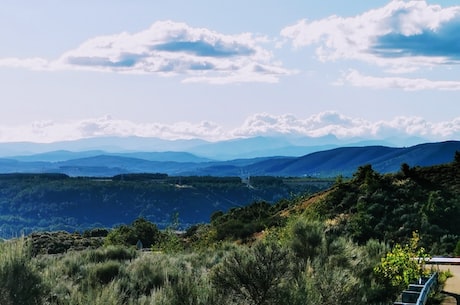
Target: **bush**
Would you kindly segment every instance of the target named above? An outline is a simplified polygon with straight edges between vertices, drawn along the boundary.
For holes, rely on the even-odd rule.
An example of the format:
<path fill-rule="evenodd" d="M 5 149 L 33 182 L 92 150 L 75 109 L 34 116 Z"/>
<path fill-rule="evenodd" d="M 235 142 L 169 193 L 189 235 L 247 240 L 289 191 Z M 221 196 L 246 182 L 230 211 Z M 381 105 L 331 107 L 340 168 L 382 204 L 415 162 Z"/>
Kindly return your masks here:
<path fill-rule="evenodd" d="M 130 295 L 136 297 L 143 295 L 149 295 L 155 289 L 163 287 L 166 282 L 173 281 L 175 277 L 174 272 L 171 272 L 167 258 L 167 257 L 160 254 L 160 255 L 154 257 L 152 256 L 142 256 L 133 261 L 127 268 L 126 272 L 128 276 L 122 284 L 124 290 Z"/>
<path fill-rule="evenodd" d="M 405 289 L 410 283 L 415 281 L 428 272 L 424 267 L 424 260 L 427 256 L 423 248 L 418 248 L 417 246 L 419 238 L 417 233 L 413 233 L 413 237 L 409 245 L 401 246 L 400 244 L 396 244 L 391 251 L 387 253 L 385 257 L 381 259 L 381 262 L 373 269 L 378 279 L 386 288 L 389 294 L 389 298 L 394 298 L 397 294 Z M 414 259 L 416 258 L 421 258 L 420 262 Z"/>
<path fill-rule="evenodd" d="M 89 283 L 91 287 L 95 287 L 99 285 L 105 285 L 109 283 L 117 277 L 120 272 L 121 266 L 119 262 L 113 261 L 106 261 L 108 262 L 101 263 L 94 265 L 88 265 L 88 277 Z"/>
<path fill-rule="evenodd" d="M 460 257 L 460 240 L 459 240 L 456 245 L 454 252 L 454 256 L 459 257 Z"/>
<path fill-rule="evenodd" d="M 25 246 L 23 238 L 15 241 L 7 242 L 2 244 L 0 250 L 0 304 L 5 305 L 37 305 L 42 303 L 42 297 L 46 294 L 46 290 L 43 284 L 39 273 L 35 270 L 30 262 L 30 250 Z"/>
<path fill-rule="evenodd" d="M 83 237 L 89 238 L 92 237 L 105 237 L 107 236 L 109 232 L 107 229 L 103 228 L 93 228 L 95 229 L 85 230 L 83 233 Z"/>
<path fill-rule="evenodd" d="M 217 297 L 210 283 L 205 279 L 199 276 L 195 276 L 189 273 L 187 273 L 182 275 L 177 284 L 166 286 L 165 293 L 167 297 L 165 305 L 205 305 L 224 304 Z"/>
<path fill-rule="evenodd" d="M 211 281 L 221 295 L 230 299 L 236 299 L 243 302 L 249 301 L 253 304 L 261 305 L 276 304 L 278 299 L 281 294 L 282 286 L 289 277 L 291 269 L 288 251 L 274 243 L 269 243 L 259 242 L 249 249 L 240 249 L 233 252 L 221 263 L 212 270 Z"/>
<path fill-rule="evenodd" d="M 292 239 L 291 240 L 291 246 L 293 250 L 295 255 L 306 262 L 309 260 L 311 260 L 321 253 L 321 249 L 324 241 L 324 227 L 321 223 L 317 222 L 310 222 L 306 220 L 298 220 L 292 225 L 291 230 Z"/>
<path fill-rule="evenodd" d="M 126 260 L 130 260 L 134 259 L 137 255 L 136 249 L 131 248 L 127 248 L 124 246 L 119 246 L 111 245 L 106 247 L 97 249 L 91 251 L 86 254 L 88 261 L 96 263 L 103 262 L 110 260 L 122 261 Z"/>

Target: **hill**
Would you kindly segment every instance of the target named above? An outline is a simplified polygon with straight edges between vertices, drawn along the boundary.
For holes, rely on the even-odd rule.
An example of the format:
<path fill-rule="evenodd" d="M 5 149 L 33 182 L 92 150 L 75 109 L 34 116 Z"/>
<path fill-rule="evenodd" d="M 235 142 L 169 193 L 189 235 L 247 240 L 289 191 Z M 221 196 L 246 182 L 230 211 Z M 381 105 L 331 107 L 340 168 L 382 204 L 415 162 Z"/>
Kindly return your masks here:
<path fill-rule="evenodd" d="M 259 136 L 250 138 L 240 138 L 211 142 L 199 139 L 179 140 L 166 140 L 157 138 L 141 137 L 97 137 L 49 143 L 15 142 L 7 143 L 0 143 L 0 157 L 25 156 L 33 155 L 55 151 L 69 150 L 74 152 L 97 151 L 103 151 L 107 153 L 122 154 L 142 151 L 153 152 L 187 152 L 202 157 L 219 160 L 243 159 L 272 156 L 300 156 L 317 151 L 346 146 L 366 146 L 373 145 L 396 146 L 396 147 L 413 145 L 426 142 L 423 138 L 396 138 L 370 141 L 357 138 L 343 140 L 331 135 L 321 137 L 278 137 L 274 136 L 270 137 Z"/>
<path fill-rule="evenodd" d="M 217 161 L 182 152 L 148 152 L 110 153 L 102 151 L 87 151 L 81 152 L 55 151 L 36 155 L 11 157 L 0 159 L 0 173 L 61 173 L 71 176 L 81 176 L 108 177 L 119 174 L 130 173 L 152 173 L 161 172 L 169 175 L 228 176 L 269 176 L 300 177 L 304 176 L 323 177 L 334 177 L 339 175 L 350 177 L 361 164 L 370 164 L 378 171 L 382 173 L 396 172 L 402 163 L 406 163 L 411 166 L 427 166 L 449 162 L 456 151 L 460 151 L 460 141 L 449 141 L 444 142 L 422 144 L 404 148 L 381 146 L 360 146 L 336 148 L 312 153 L 298 157 L 274 156 Z M 236 149 L 240 146 L 235 144 L 232 149 Z M 228 150 L 231 146 L 225 146 Z"/>
<path fill-rule="evenodd" d="M 341 175 L 350 177 L 356 170 L 360 166 L 364 164 L 371 164 L 374 169 L 381 173 L 388 173 L 398 171 L 402 163 L 406 163 L 411 166 L 428 166 L 450 162 L 456 151 L 460 151 L 460 141 L 448 141 L 446 142 L 422 144 L 405 148 L 397 148 L 381 146 L 349 147 L 345 147 L 313 153 L 299 158 L 291 158 L 272 160 L 260 163 L 256 163 L 248 167 L 248 170 L 259 174 L 289 176 L 334 176 Z"/>
<path fill-rule="evenodd" d="M 375 239 L 392 244 L 406 242 L 413 232 L 419 232 L 421 238 L 420 243 L 431 253 L 440 254 L 453 253 L 455 246 L 459 242 L 460 230 L 458 223 L 460 216 L 460 153 L 457 153 L 454 162 L 434 166 L 418 167 L 413 167 L 403 164 L 398 172 L 393 174 L 380 174 L 369 165 L 362 166 L 353 174 L 353 178 L 347 181 L 341 180 L 328 190 L 299 201 L 295 204 L 279 213 L 285 217 L 298 214 L 311 215 L 329 223 L 331 232 L 339 233 L 350 237 L 357 242 L 364 243 L 371 239 Z"/>
<path fill-rule="evenodd" d="M 173 217 L 178 214 L 181 227 L 186 228 L 194 224 L 208 222 L 212 214 L 217 210 L 226 211 L 232 208 L 244 206 L 256 201 L 264 201 L 270 203 L 302 193 L 311 193 L 332 185 L 330 181 L 325 181 L 263 177 L 251 177 L 250 185 L 238 177 L 172 177 L 165 174 L 126 174 L 105 178 L 73 178 L 63 174 L 2 174 L 0 178 L 0 237 L 16 236 L 23 232 L 65 230 L 72 232 L 98 227 L 109 228 L 121 223 L 129 223 L 138 217 L 144 217 L 163 228 L 171 224 Z"/>

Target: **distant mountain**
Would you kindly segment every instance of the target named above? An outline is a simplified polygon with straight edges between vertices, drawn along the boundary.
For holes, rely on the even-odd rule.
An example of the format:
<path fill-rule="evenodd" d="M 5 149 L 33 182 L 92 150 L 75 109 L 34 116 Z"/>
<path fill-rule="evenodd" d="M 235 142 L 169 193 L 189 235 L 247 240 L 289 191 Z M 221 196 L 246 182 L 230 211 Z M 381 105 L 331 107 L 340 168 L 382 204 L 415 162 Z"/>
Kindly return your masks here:
<path fill-rule="evenodd" d="M 454 157 L 456 151 L 460 151 L 460 141 L 448 141 L 446 142 L 421 144 L 405 148 L 396 148 L 380 146 L 350 147 L 345 147 L 314 153 L 298 158 L 294 158 L 278 159 L 250 165 L 247 169 L 248 171 L 266 175 L 295 176 L 337 176 L 335 175 L 351 176 L 359 166 L 366 164 L 371 164 L 375 170 L 381 173 L 395 172 L 399 170 L 402 163 L 406 163 L 410 166 L 429 166 L 453 161 Z"/>
<path fill-rule="evenodd" d="M 94 157 L 102 155 L 106 155 L 140 159 L 152 161 L 170 162 L 209 162 L 213 160 L 197 156 L 190 153 L 169 151 L 163 152 L 141 152 L 119 153 L 111 153 L 100 150 L 96 150 L 76 152 L 64 150 L 59 150 L 57 151 L 53 151 L 31 155 L 15 156 L 7 158 L 19 161 L 34 162 L 38 161 L 51 162 L 59 162 L 84 158 Z"/>
<path fill-rule="evenodd" d="M 395 172 L 399 170 L 402 163 L 406 163 L 410 166 L 426 166 L 450 162 L 454 157 L 455 151 L 460 151 L 460 141 L 448 141 L 437 143 L 428 143 L 402 148 L 383 146 L 341 147 L 308 154 L 300 157 L 278 156 L 236 159 L 225 161 L 217 161 L 204 158 L 188 153 L 172 152 L 157 153 L 153 152 L 111 153 L 96 151 L 75 152 L 59 151 L 35 155 L 6 158 L 0 159 L 0 173 L 26 172 L 31 173 L 62 173 L 72 176 L 104 176 L 108 177 L 119 174 L 134 173 L 165 173 L 169 175 L 228 176 L 260 176 L 264 175 L 279 176 L 300 176 L 331 177 L 339 175 L 350 176 L 360 165 L 371 164 L 374 169 L 382 173 Z M 266 139 L 260 139 L 262 144 Z"/>
<path fill-rule="evenodd" d="M 398 148 L 382 146 L 342 147 L 313 153 L 300 157 L 279 157 L 269 158 L 246 165 L 233 168 L 226 167 L 224 172 L 228 175 L 237 175 L 242 173 L 247 175 L 298 176 L 333 177 L 338 175 L 351 176 L 359 166 L 366 164 L 371 164 L 375 170 L 382 173 L 397 172 L 400 168 L 402 163 L 406 163 L 410 166 L 427 166 L 451 162 L 453 159 L 456 151 L 460 151 L 460 141 L 449 141 L 445 142 L 421 144 L 405 148 Z M 216 175 L 222 172 L 222 164 L 211 164 L 210 166 L 199 169 L 197 174 L 210 175 Z M 232 162 L 225 162 L 228 167 Z"/>
<path fill-rule="evenodd" d="M 132 137 L 100 137 L 50 143 L 38 143 L 22 142 L 0 143 L 0 157 L 6 157 L 24 161 L 63 161 L 77 158 L 94 156 L 101 154 L 114 154 L 118 155 L 142 152 L 172 152 L 189 153 L 199 157 L 224 161 L 236 159 L 276 156 L 293 156 L 297 157 L 318 151 L 347 146 L 364 146 L 375 145 L 399 147 L 412 145 L 426 142 L 426 140 L 418 138 L 396 138 L 380 140 L 370 140 L 358 138 L 346 139 L 339 139 L 332 135 L 327 135 L 322 137 L 290 136 L 240 138 L 228 140 L 212 142 L 199 139 L 181 140 L 165 140 L 156 138 Z M 136 155 L 126 156 L 158 161 L 200 162 L 204 160 L 187 160 L 169 159 L 170 153 L 167 158 L 160 160 L 160 156 L 147 157 Z M 75 156 L 72 152 L 78 153 L 89 152 L 85 155 Z M 26 157 L 42 154 L 40 159 Z"/>
<path fill-rule="evenodd" d="M 200 139 L 184 140 L 164 140 L 156 138 L 146 138 L 145 137 L 99 137 L 49 143 L 18 142 L 0 143 L 0 157 L 6 157 L 23 155 L 31 155 L 55 151 L 65 150 L 74 152 L 91 151 L 102 151 L 112 153 L 125 153 L 143 151 L 159 152 L 170 151 L 189 151 L 190 148 L 202 145 L 209 142 Z"/>

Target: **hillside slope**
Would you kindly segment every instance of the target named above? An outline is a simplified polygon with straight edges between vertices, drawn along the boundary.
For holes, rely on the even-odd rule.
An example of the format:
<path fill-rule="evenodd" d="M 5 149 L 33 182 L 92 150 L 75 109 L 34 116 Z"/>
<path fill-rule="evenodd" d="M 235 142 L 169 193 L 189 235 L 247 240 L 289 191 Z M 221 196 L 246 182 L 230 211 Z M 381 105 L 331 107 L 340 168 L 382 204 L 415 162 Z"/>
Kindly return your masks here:
<path fill-rule="evenodd" d="M 320 184 L 314 182 L 298 182 L 279 178 L 263 177 L 252 177 L 250 187 L 238 177 L 173 177 L 162 174 L 125 174 L 103 179 L 87 178 L 74 178 L 61 174 L 2 174 L 0 178 L 0 237 L 17 236 L 24 232 L 47 230 L 58 230 L 79 231 L 96 227 L 108 228 L 121 223 L 130 223 L 138 217 L 144 217 L 164 228 L 170 224 L 177 213 L 182 229 L 194 224 L 208 222 L 212 214 L 217 210 L 226 211 L 232 208 L 244 206 L 256 201 L 265 201 L 271 203 L 293 195 L 306 192 L 312 193 L 331 184 L 327 182 Z"/>
<path fill-rule="evenodd" d="M 460 217 L 460 153 L 456 153 L 456 161 L 441 165 L 422 167 L 415 167 L 403 166 L 399 173 L 382 175 L 373 169 L 370 165 L 362 166 L 355 172 L 351 180 L 338 182 L 330 189 L 301 201 L 280 213 L 284 216 L 303 213 L 307 215 L 318 215 L 329 223 L 331 232 L 338 232 L 349 236 L 358 242 L 364 243 L 370 239 L 376 239 L 390 243 L 397 242 L 401 243 L 406 242 L 413 232 L 419 232 L 421 239 L 421 245 L 426 247 L 432 253 L 452 253 L 459 239 L 460 231 L 458 224 Z"/>
<path fill-rule="evenodd" d="M 422 144 L 405 148 L 395 148 L 380 146 L 352 147 L 345 147 L 309 154 L 303 157 L 282 159 L 253 164 L 247 168 L 259 174 L 275 175 L 290 176 L 335 176 L 340 175 L 347 176 L 351 176 L 358 167 L 364 164 L 371 164 L 374 169 L 381 173 L 397 172 L 403 162 L 413 166 L 427 166 L 446 163 L 451 161 L 456 151 L 460 151 L 460 141 L 448 141 L 446 142 Z"/>

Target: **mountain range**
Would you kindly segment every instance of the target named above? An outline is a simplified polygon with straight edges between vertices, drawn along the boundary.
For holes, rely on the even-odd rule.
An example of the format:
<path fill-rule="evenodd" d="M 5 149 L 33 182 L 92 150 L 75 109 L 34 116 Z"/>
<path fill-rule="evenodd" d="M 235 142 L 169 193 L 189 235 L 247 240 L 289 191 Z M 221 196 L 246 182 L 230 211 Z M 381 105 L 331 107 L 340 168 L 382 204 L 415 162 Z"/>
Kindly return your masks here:
<path fill-rule="evenodd" d="M 399 171 L 402 163 L 406 163 L 410 166 L 428 166 L 452 161 L 456 151 L 460 151 L 460 141 L 451 141 L 420 144 L 407 147 L 395 147 L 380 145 L 370 145 L 374 142 L 362 142 L 339 147 L 335 144 L 329 144 L 331 139 L 316 139 L 309 147 L 305 141 L 303 145 L 291 145 L 284 139 L 256 137 L 258 138 L 236 140 L 212 143 L 201 140 L 188 140 L 170 141 L 153 139 L 127 138 L 118 139 L 118 147 L 114 138 L 89 139 L 46 144 L 26 143 L 0 143 L 0 153 L 5 157 L 0 158 L 0 173 L 26 172 L 31 173 L 62 173 L 72 176 L 111 176 L 128 173 L 165 173 L 169 175 L 226 176 L 307 176 L 318 177 L 351 176 L 358 167 L 365 164 L 371 164 L 375 170 L 384 173 Z M 222 160 L 225 150 L 229 159 Z M 149 151 L 133 150 L 150 147 Z M 24 152 L 13 156 L 13 152 Z M 230 157 L 242 156 L 242 158 L 232 158 Z M 90 148 L 87 150 L 78 150 L 83 148 Z M 175 151 L 182 148 L 185 151 Z M 168 148 L 172 151 L 161 150 Z M 220 158 L 212 158 L 213 155 Z"/>
<path fill-rule="evenodd" d="M 211 142 L 200 139 L 178 140 L 166 140 L 157 138 L 131 137 L 99 137 L 49 143 L 17 142 L 0 143 L 0 157 L 25 156 L 39 155 L 27 161 L 61 161 L 68 160 L 69 156 L 62 155 L 56 159 L 46 159 L 42 157 L 49 156 L 48 152 L 63 151 L 85 153 L 87 157 L 97 155 L 102 152 L 120 154 L 138 152 L 185 152 L 205 158 L 222 161 L 227 160 L 252 158 L 272 156 L 292 156 L 296 157 L 323 150 L 348 146 L 363 146 L 378 145 L 394 147 L 405 147 L 427 142 L 427 140 L 415 137 L 386 139 L 380 140 L 368 140 L 359 138 L 339 139 L 332 135 L 318 137 L 296 137 L 292 136 L 280 137 L 259 136 L 250 138 L 241 138 Z M 168 161 L 185 161 L 176 158 Z"/>

